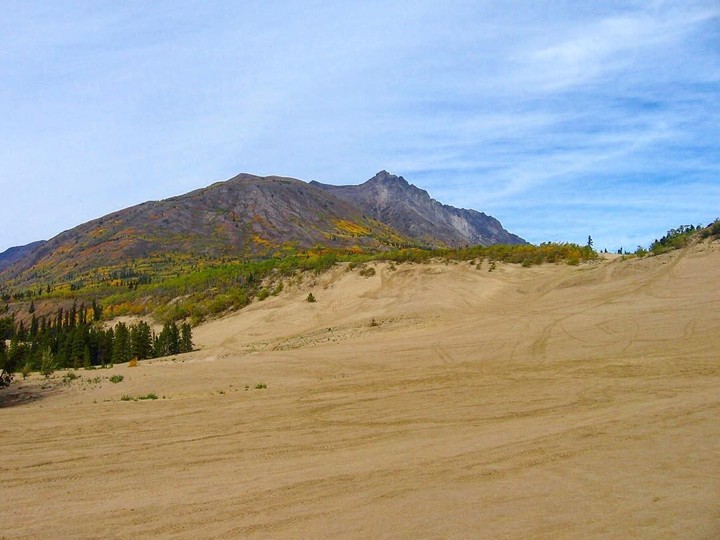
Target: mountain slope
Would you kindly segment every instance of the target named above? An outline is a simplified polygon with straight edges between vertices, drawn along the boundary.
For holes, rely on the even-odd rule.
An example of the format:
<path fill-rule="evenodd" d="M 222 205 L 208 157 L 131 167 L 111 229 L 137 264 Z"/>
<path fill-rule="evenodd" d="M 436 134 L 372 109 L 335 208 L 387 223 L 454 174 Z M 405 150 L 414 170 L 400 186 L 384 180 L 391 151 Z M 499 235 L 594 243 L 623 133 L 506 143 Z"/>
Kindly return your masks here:
<path fill-rule="evenodd" d="M 304 248 L 319 244 L 337 248 L 358 245 L 368 248 L 379 248 L 390 243 L 412 241 L 375 220 L 364 218 L 360 212 L 349 204 L 316 187 L 296 179 L 277 177 L 264 177 L 242 174 L 229 180 L 170 199 L 145 203 L 122 210 L 73 228 L 26 252 L 0 275 L 4 279 L 16 278 L 31 269 L 36 274 L 65 275 L 108 264 L 167 253 L 182 253 L 212 257 L 264 255 L 288 244 Z"/>
<path fill-rule="evenodd" d="M 0 272 L 21 260 L 45 243 L 45 241 L 38 241 L 22 246 L 12 247 L 0 254 Z"/>
<path fill-rule="evenodd" d="M 526 243 L 523 239 L 505 230 L 497 219 L 475 210 L 459 209 L 439 202 L 431 198 L 427 192 L 407 182 L 404 178 L 382 171 L 361 185 L 337 186 L 312 182 L 312 184 L 360 208 L 365 214 L 385 223 L 404 234 L 429 245 L 435 245 L 439 242 L 448 246 L 457 247 L 465 245 L 518 244 Z"/>

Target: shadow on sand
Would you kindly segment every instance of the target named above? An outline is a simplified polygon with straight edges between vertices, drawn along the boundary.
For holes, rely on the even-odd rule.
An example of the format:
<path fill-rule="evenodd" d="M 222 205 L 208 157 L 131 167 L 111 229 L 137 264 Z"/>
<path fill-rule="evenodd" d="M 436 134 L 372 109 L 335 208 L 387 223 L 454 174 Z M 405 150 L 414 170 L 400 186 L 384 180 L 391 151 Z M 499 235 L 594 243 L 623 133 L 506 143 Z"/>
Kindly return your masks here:
<path fill-rule="evenodd" d="M 36 402 L 47 397 L 53 392 L 54 388 L 46 384 L 28 384 L 23 381 L 15 381 L 8 386 L 0 389 L 0 409 Z"/>

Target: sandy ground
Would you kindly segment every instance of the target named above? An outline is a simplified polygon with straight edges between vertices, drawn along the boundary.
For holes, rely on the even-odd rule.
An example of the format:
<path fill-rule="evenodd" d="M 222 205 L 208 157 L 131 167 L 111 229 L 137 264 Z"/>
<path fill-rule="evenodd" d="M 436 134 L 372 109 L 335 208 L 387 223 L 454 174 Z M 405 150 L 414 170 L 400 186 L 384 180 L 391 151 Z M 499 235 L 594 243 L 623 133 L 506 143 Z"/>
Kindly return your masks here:
<path fill-rule="evenodd" d="M 720 245 L 716 243 L 644 260 L 608 260 L 578 267 L 548 265 L 530 269 L 500 264 L 494 272 L 468 264 L 377 265 L 377 275 L 367 278 L 341 268 L 286 288 L 281 295 L 194 330 L 198 352 L 130 367 L 78 372 L 82 378 L 62 384 L 63 372 L 47 383 L 35 376 L 0 393 L 1 538 L 253 537 L 442 538 L 720 538 Z M 138 397 L 153 392 L 160 399 L 122 401 L 121 396 Z M 114 385 L 107 377 L 121 373 L 125 380 Z M 310 290 L 319 300 L 312 305 L 304 300 Z"/>

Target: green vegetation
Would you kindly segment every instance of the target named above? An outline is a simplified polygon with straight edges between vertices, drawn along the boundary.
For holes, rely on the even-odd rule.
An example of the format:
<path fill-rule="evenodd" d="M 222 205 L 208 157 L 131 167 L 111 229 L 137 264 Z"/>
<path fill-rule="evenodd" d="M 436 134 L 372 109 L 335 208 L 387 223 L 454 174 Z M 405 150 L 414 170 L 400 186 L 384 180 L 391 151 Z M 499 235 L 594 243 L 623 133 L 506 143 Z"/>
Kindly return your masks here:
<path fill-rule="evenodd" d="M 659 240 L 656 239 L 650 246 L 650 251 L 654 254 L 659 254 L 686 246 L 691 238 L 693 237 L 695 232 L 700 230 L 701 226 L 683 225 L 675 229 L 669 230 L 666 235 Z"/>
<path fill-rule="evenodd" d="M 149 393 L 148 394 L 141 396 L 133 397 L 127 394 L 124 394 L 121 398 L 122 401 L 128 401 L 151 400 L 155 400 L 159 399 L 156 393 Z"/>
<path fill-rule="evenodd" d="M 124 380 L 124 376 L 120 374 L 115 374 L 117 375 L 114 375 L 109 378 L 110 382 L 114 383 L 115 384 L 122 382 Z"/>
<path fill-rule="evenodd" d="M 84 309 L 77 310 L 74 304 L 72 309 L 66 312 L 61 308 L 51 316 L 36 318 L 34 313 L 28 328 L 22 320 L 18 322 L 13 315 L 0 318 L 0 366 L 10 377 L 22 365 L 23 374 L 36 369 L 47 378 L 57 369 L 66 368 L 77 369 L 81 367 L 88 369 L 105 366 L 109 363 L 120 363 L 192 351 L 193 344 L 190 323 L 183 323 L 179 326 L 173 322 L 166 323 L 159 334 L 155 334 L 144 320 L 130 326 L 120 322 L 113 328 L 106 329 L 99 322 L 87 320 Z M 6 340 L 10 340 L 10 348 L 5 352 Z"/>
<path fill-rule="evenodd" d="M 267 387 L 267 385 L 263 383 L 259 383 L 254 387 L 257 389 L 266 389 Z"/>
<path fill-rule="evenodd" d="M 715 238 L 720 238 L 720 219 L 716 219 L 714 222 L 700 232 L 702 238 L 714 237 Z"/>
<path fill-rule="evenodd" d="M 638 246 L 634 254 L 640 258 L 649 254 L 658 255 L 687 246 L 693 239 L 698 238 L 704 239 L 709 238 L 720 238 L 720 219 L 718 219 L 706 227 L 691 225 L 682 225 L 677 228 L 671 229 L 663 237 L 652 242 L 648 250 L 642 246 Z"/>
<path fill-rule="evenodd" d="M 306 300 L 308 303 L 312 303 L 316 302 L 316 299 L 312 292 L 310 292 L 307 297 Z"/>

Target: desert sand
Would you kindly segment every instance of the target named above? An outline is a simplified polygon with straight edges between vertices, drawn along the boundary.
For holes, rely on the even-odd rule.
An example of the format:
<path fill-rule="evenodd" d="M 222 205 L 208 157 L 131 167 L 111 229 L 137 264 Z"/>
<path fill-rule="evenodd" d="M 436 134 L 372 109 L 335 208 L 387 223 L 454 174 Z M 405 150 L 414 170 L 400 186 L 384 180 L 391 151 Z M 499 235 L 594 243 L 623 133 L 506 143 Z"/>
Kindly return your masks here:
<path fill-rule="evenodd" d="M 552 265 L 530 268 L 500 264 L 491 273 L 487 264 L 376 265 L 376 276 L 364 277 L 342 266 L 287 286 L 281 294 L 194 330 L 195 353 L 104 370 L 76 372 L 82 377 L 63 385 L 60 371 L 48 382 L 35 375 L 0 393 L 1 538 L 260 537 L 313 538 L 720 538 L 720 245 L 716 242 L 652 258 L 605 260 L 580 266 Z M 121 400 L 153 393 L 158 400 Z M 108 381 L 113 373 L 125 376 L 119 384 Z M 318 302 L 304 301 L 311 290 Z"/>

